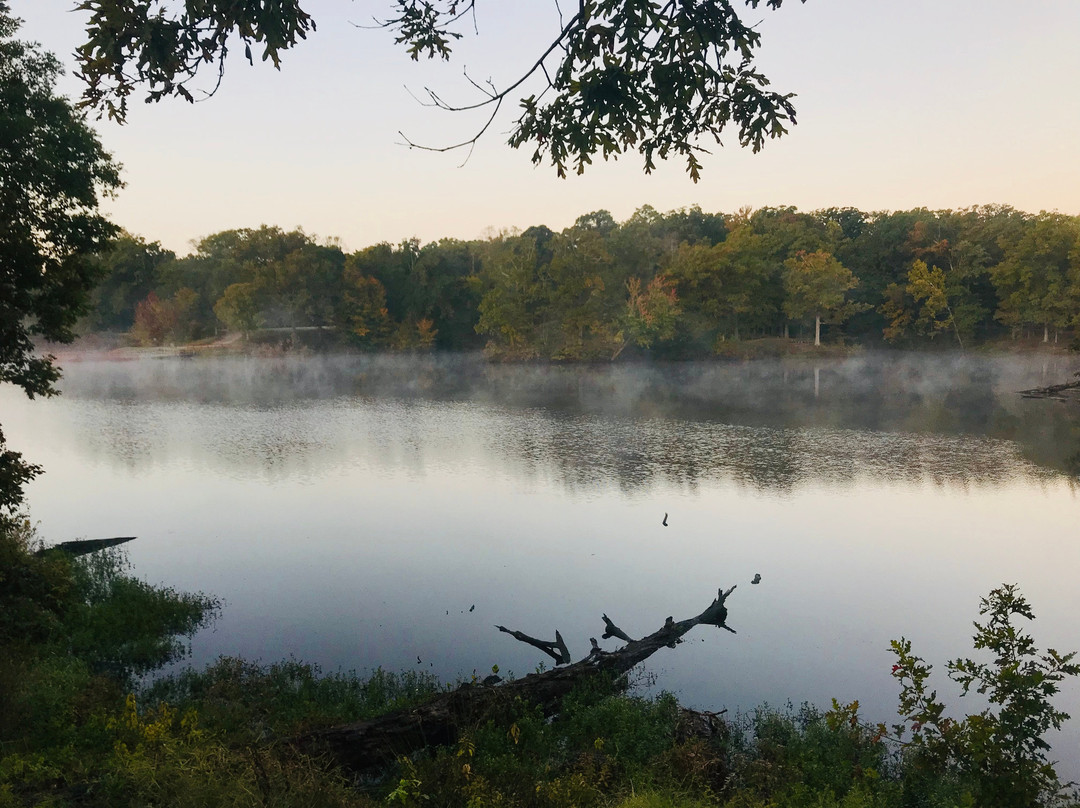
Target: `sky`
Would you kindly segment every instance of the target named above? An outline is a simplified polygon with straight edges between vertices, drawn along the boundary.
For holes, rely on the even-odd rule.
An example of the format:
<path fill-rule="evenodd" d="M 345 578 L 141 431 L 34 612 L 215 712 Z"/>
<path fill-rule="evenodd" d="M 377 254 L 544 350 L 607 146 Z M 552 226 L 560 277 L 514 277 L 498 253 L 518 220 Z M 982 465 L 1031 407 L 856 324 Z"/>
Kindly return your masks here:
<path fill-rule="evenodd" d="M 710 212 L 733 212 L 745 206 L 856 207 L 867 211 L 1005 204 L 1024 210 L 1080 214 L 1080 2 L 1065 0 L 810 0 L 744 12 L 763 34 L 758 63 L 778 91 L 797 93 L 798 126 L 757 154 L 739 148 L 734 137 L 703 159 L 703 178 L 695 185 L 677 160 L 646 176 L 635 153 L 561 180 L 548 165 L 532 166 L 530 148 L 512 149 L 505 143 L 515 116 L 510 104 L 467 158 L 465 152 L 433 153 L 405 147 L 401 131 L 414 141 L 439 147 L 472 135 L 484 118 L 423 107 L 417 100 L 428 86 L 453 103 L 476 100 L 462 72 L 503 85 L 517 77 L 554 37 L 559 23 L 553 0 L 478 3 L 478 34 L 460 42 L 453 62 L 413 63 L 388 32 L 369 25 L 391 8 L 386 0 L 306 0 L 319 29 L 285 58 L 280 72 L 258 61 L 251 68 L 234 47 L 222 86 L 213 98 L 191 105 L 177 99 L 149 105 L 134 101 L 126 125 L 93 121 L 104 145 L 124 167 L 125 188 L 103 206 L 109 217 L 129 231 L 184 255 L 198 238 L 223 230 L 269 224 L 341 241 L 346 250 L 405 239 L 480 238 L 502 229 L 542 224 L 561 230 L 583 213 L 605 208 L 622 221 L 646 203 L 661 211 L 696 205 Z M 70 67 L 86 21 L 73 0 L 11 0 L 12 12 L 26 21 L 19 38 L 38 41 Z M 76 98 L 81 85 L 69 75 L 59 89 Z"/>

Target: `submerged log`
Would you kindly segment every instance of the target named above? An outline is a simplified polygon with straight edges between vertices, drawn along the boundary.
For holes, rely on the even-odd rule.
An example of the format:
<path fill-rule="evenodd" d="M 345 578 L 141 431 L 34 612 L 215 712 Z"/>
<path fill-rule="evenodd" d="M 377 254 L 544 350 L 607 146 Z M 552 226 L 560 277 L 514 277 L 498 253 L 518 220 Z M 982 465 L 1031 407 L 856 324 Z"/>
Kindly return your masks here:
<path fill-rule="evenodd" d="M 73 556 L 81 556 L 104 549 L 126 543 L 135 539 L 135 536 L 109 538 L 73 540 L 59 543 L 55 545 L 37 550 L 36 555 L 41 556 L 50 551 L 59 550 Z"/>
<path fill-rule="evenodd" d="M 374 768 L 426 747 L 450 744 L 457 739 L 460 729 L 495 716 L 520 699 L 538 706 L 547 717 L 558 713 L 563 698 L 582 682 L 599 674 L 614 678 L 623 677 L 633 668 L 662 648 L 676 646 L 684 635 L 697 625 L 710 625 L 735 633 L 727 624 L 726 598 L 737 588 L 733 586 L 725 591 L 719 591 L 715 600 L 699 615 L 678 622 L 669 616 L 661 628 L 638 640 L 628 640 L 622 648 L 610 652 L 600 649 L 594 638 L 588 655 L 576 663 L 562 665 L 558 658 L 570 655 L 558 631 L 554 642 L 542 641 L 500 626 L 500 630 L 551 655 L 560 666 L 511 681 L 492 685 L 468 683 L 452 691 L 437 695 L 420 706 L 385 715 L 375 719 L 336 726 L 295 739 L 300 747 L 317 751 L 327 751 L 345 767 L 357 771 Z M 605 637 L 613 636 L 628 639 L 605 615 Z"/>

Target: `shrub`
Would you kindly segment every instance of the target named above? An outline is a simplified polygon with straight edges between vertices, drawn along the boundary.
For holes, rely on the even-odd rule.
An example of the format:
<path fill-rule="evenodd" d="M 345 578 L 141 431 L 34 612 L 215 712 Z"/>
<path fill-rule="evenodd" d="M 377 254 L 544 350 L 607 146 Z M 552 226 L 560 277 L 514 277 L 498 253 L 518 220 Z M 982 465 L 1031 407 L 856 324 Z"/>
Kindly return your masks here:
<path fill-rule="evenodd" d="M 1063 786 L 1046 754 L 1050 747 L 1043 737 L 1050 728 L 1058 729 L 1070 715 L 1053 707 L 1050 700 L 1066 677 L 1080 675 L 1080 665 L 1071 662 L 1076 652 L 1061 654 L 1052 649 L 1039 653 L 1032 638 L 1013 624 L 1016 617 L 1035 619 L 1030 606 L 1015 585 L 1005 584 L 980 600 L 980 615 L 989 616 L 986 623 L 975 622 L 974 649 L 991 651 L 992 663 L 960 658 L 946 663 L 948 675 L 967 694 L 972 689 L 988 696 L 991 707 L 958 721 L 945 716 L 945 706 L 926 685 L 932 667 L 911 652 L 911 644 L 905 637 L 891 643 L 897 661 L 891 672 L 901 685 L 899 712 L 904 719 L 895 729 L 901 738 L 907 728 L 912 734 L 907 756 L 914 773 L 926 768 L 935 778 L 956 775 L 970 788 L 977 805 L 1021 808 L 1051 803 L 1062 794 Z"/>

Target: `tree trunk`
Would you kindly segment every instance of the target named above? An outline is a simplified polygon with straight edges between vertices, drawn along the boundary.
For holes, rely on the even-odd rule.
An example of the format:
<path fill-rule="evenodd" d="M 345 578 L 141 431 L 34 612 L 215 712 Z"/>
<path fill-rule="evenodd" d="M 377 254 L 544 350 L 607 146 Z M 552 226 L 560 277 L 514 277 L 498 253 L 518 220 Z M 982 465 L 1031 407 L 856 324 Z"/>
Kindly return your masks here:
<path fill-rule="evenodd" d="M 493 717 L 521 699 L 540 707 L 546 717 L 559 713 L 562 699 L 580 683 L 596 675 L 621 676 L 662 648 L 675 646 L 688 631 L 700 624 L 711 625 L 735 633 L 726 623 L 727 610 L 724 602 L 736 587 L 732 587 L 719 595 L 700 615 L 677 622 L 669 617 L 660 629 L 639 640 L 632 640 L 604 615 L 605 629 L 602 638 L 617 637 L 627 640 L 626 645 L 614 652 L 602 651 L 594 638 L 590 653 L 578 662 L 504 683 L 465 684 L 453 691 L 436 696 L 418 707 L 393 713 L 368 721 L 355 722 L 318 731 L 293 739 L 301 747 L 315 752 L 327 751 L 346 768 L 359 771 L 379 766 L 421 749 L 454 743 L 461 729 Z M 498 629 L 540 649 L 556 659 L 556 665 L 570 657 L 558 631 L 554 642 L 540 641 L 499 625 Z"/>
<path fill-rule="evenodd" d="M 1049 342 L 1049 333 L 1048 324 L 1044 324 L 1044 334 L 1042 342 L 1045 344 Z"/>
<path fill-rule="evenodd" d="M 821 320 L 820 315 L 815 315 L 815 339 L 814 343 L 815 347 L 820 346 L 820 330 Z"/>
<path fill-rule="evenodd" d="M 631 340 L 626 338 L 618 347 L 614 352 L 612 356 L 610 361 L 616 361 L 626 347 L 630 344 Z"/>
<path fill-rule="evenodd" d="M 949 315 L 949 318 L 954 330 L 955 335 L 961 350 L 964 350 L 964 345 L 954 316 L 950 306 L 946 303 L 946 308 Z"/>

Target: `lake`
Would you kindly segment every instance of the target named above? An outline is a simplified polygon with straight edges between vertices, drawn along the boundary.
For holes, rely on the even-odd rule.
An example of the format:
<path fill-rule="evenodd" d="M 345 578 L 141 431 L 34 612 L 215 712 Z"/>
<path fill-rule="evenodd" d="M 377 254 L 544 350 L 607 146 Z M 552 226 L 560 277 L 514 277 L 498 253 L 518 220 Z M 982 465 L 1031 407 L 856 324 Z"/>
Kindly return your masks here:
<path fill-rule="evenodd" d="M 136 534 L 129 553 L 136 572 L 154 583 L 217 594 L 227 604 L 215 625 L 192 638 L 190 662 L 200 666 L 225 653 L 271 662 L 291 655 L 332 670 L 425 669 L 448 679 L 491 670 L 527 674 L 547 658 L 493 628 L 498 623 L 549 640 L 559 628 L 576 658 L 602 633 L 602 612 L 634 637 L 700 612 L 722 587 L 739 586 L 728 602 L 734 635 L 704 626 L 649 661 L 648 674 L 690 706 L 733 712 L 756 705 L 860 700 L 866 719 L 892 721 L 896 703 L 888 641 L 905 635 L 940 674 L 945 660 L 968 654 L 979 598 L 1001 582 L 1018 583 L 1039 616 L 1031 628 L 1041 648 L 1079 649 L 1080 406 L 1020 398 L 1017 390 L 1069 380 L 1079 362 L 1064 356 L 1004 357 L 867 353 L 841 360 L 568 367 L 491 365 L 474 356 L 396 358 L 384 356 L 69 361 L 59 398 L 30 401 L 8 386 L 0 388 L 0 419 L 11 446 L 47 469 L 28 489 L 28 507 L 47 541 Z M 1053 743 L 1068 775 L 1080 774 L 1076 718 Z M 1070 684 L 1057 705 L 1080 713 L 1080 689 Z M 943 695 L 958 691 L 943 675 L 934 683 Z"/>

